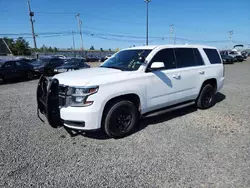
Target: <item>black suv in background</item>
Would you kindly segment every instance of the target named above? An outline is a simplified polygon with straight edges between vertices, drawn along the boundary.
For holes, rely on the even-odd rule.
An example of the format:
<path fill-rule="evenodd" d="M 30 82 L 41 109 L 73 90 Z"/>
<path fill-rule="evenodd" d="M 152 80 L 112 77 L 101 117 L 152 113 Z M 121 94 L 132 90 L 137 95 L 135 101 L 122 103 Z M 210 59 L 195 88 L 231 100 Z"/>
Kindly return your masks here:
<path fill-rule="evenodd" d="M 59 66 L 54 69 L 54 74 L 66 72 L 74 70 L 77 70 L 86 68 L 90 68 L 90 66 L 86 63 L 84 59 L 78 58 L 69 58 L 64 60 L 64 64 L 63 64 Z"/>
<path fill-rule="evenodd" d="M 53 72 L 55 68 L 64 64 L 65 63 L 64 59 L 51 57 L 48 57 L 44 58 L 40 58 L 36 61 L 35 61 L 30 64 L 34 67 L 34 71 L 36 75 L 40 75 L 44 74 L 49 75 L 53 75 Z"/>
<path fill-rule="evenodd" d="M 4 81 L 12 79 L 23 78 L 25 78 L 29 80 L 33 79 L 34 75 L 34 73 L 33 66 L 30 64 L 26 62 L 19 60 L 10 60 L 8 61 L 4 61 L 0 62 L 0 84 L 4 83 Z"/>

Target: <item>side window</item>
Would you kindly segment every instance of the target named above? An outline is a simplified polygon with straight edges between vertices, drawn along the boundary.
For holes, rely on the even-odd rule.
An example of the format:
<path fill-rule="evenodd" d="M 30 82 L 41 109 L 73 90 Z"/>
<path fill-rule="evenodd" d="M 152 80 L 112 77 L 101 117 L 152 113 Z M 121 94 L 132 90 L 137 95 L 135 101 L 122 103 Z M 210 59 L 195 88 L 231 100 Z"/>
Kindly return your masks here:
<path fill-rule="evenodd" d="M 175 48 L 174 50 L 175 52 L 177 64 L 177 68 L 181 68 L 194 66 L 198 65 L 196 63 L 196 61 L 193 50 L 192 48 Z"/>
<path fill-rule="evenodd" d="M 17 61 L 15 62 L 17 66 L 21 66 L 24 65 L 20 62 Z"/>
<path fill-rule="evenodd" d="M 205 52 L 211 64 L 220 64 L 222 63 L 219 55 L 216 49 L 204 49 Z"/>
<path fill-rule="evenodd" d="M 14 68 L 15 67 L 15 63 L 13 62 L 6 62 L 3 67 L 6 68 Z"/>
<path fill-rule="evenodd" d="M 176 62 L 173 49 L 169 49 L 171 48 L 167 49 L 164 49 L 160 51 L 155 55 L 151 61 L 151 63 L 156 62 L 164 62 L 165 68 L 166 69 L 175 69 L 176 67 Z"/>
<path fill-rule="evenodd" d="M 196 48 L 193 49 L 193 50 L 196 62 L 196 64 L 197 66 L 204 65 L 204 62 L 202 57 L 198 49 Z"/>

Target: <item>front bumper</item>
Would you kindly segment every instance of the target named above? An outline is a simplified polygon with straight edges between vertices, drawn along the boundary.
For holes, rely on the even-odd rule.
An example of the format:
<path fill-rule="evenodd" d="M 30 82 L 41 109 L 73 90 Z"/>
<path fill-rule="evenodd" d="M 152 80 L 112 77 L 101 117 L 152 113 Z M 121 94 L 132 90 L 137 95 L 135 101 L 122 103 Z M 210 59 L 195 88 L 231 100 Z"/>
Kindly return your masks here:
<path fill-rule="evenodd" d="M 48 77 L 42 76 L 41 77 L 38 84 L 37 91 L 37 104 L 38 108 L 37 110 L 37 114 L 40 120 L 44 122 L 40 115 L 43 114 L 46 118 L 48 122 L 52 127 L 56 128 L 60 126 L 64 126 L 70 129 L 79 130 L 96 130 L 100 128 L 98 119 L 99 115 L 98 110 L 95 110 L 90 107 L 62 107 L 60 110 L 58 87 L 59 89 L 59 81 L 56 79 L 52 79 Z"/>

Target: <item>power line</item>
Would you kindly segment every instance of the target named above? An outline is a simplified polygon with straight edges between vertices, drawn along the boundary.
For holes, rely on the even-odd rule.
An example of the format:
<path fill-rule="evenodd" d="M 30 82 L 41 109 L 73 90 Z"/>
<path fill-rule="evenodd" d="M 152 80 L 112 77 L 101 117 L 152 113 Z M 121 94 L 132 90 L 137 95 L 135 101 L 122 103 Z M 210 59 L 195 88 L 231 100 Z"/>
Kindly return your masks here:
<path fill-rule="evenodd" d="M 81 33 L 83 34 L 83 35 L 97 38 L 107 40 L 123 42 L 125 42 L 144 43 L 144 37 L 140 36 L 127 35 L 117 34 L 111 34 L 99 32 L 87 31 L 85 31 Z M 49 32 L 37 33 L 38 38 L 49 37 L 53 37 L 72 36 L 72 31 L 58 31 L 56 32 Z M 230 41 L 231 40 L 209 40 L 211 41 L 205 40 L 200 40 L 184 38 L 179 37 L 175 37 L 175 40 L 186 42 L 195 43 L 226 43 Z M 18 33 L 14 34 L 14 33 L 9 34 L 5 33 L 7 34 L 0 34 L 0 36 L 21 36 L 24 38 L 32 38 L 32 35 L 29 33 Z M 152 36 L 150 38 L 149 36 L 150 42 L 152 42 L 161 41 L 167 39 L 171 38 L 170 37 Z M 241 43 L 246 44 L 246 42 L 242 41 L 231 41 L 234 43 Z M 78 33 L 80 32 L 75 32 L 73 31 L 74 33 Z"/>
<path fill-rule="evenodd" d="M 102 16 L 98 18 L 94 17 L 89 14 L 81 13 L 82 12 L 77 13 L 69 12 L 35 12 L 38 14 L 45 14 L 49 15 L 47 14 L 58 15 L 72 15 L 79 14 L 87 16 L 91 16 L 91 18 L 98 20 L 98 19 L 101 20 L 113 21 L 123 23 L 134 24 L 138 24 L 136 25 L 140 24 L 142 25 L 142 23 L 141 22 L 137 22 L 133 21 L 133 22 L 127 20 L 115 19 L 108 17 Z"/>

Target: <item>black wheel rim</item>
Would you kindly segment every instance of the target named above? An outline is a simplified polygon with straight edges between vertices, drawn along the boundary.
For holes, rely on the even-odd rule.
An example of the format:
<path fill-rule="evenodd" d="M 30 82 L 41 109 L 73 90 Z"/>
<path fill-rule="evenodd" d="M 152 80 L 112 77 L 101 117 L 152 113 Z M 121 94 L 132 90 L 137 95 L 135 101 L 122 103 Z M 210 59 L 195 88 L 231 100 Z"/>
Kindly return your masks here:
<path fill-rule="evenodd" d="M 33 77 L 33 76 L 32 72 L 28 72 L 27 75 L 28 79 L 32 79 Z"/>
<path fill-rule="evenodd" d="M 211 104 L 213 96 L 213 92 L 212 91 L 209 91 L 205 92 L 205 93 L 203 97 L 203 101 L 202 102 L 204 107 L 207 107 Z"/>
<path fill-rule="evenodd" d="M 127 106 L 125 108 L 125 106 L 116 110 L 112 116 L 110 120 L 110 128 L 112 132 L 116 135 L 121 135 L 126 133 L 132 122 L 133 117 L 131 112 L 131 108 Z"/>

